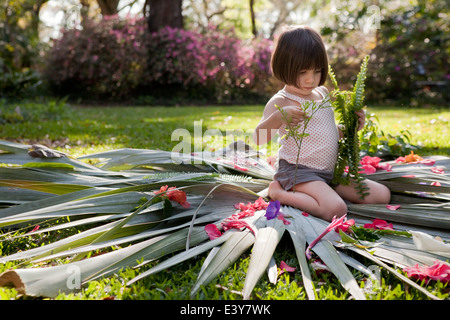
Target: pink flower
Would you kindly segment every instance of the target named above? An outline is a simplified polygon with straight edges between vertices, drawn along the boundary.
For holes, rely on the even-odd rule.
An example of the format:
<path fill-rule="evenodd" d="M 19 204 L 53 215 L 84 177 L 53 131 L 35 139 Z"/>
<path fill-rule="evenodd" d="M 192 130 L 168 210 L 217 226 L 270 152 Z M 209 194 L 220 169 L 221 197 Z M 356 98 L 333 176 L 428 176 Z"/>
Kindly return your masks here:
<path fill-rule="evenodd" d="M 246 221 L 238 219 L 233 219 L 232 217 L 229 219 L 227 219 L 222 222 L 222 227 L 224 231 L 226 231 L 233 228 L 237 229 L 246 228 L 253 232 L 255 234 L 256 234 L 255 231 Z"/>
<path fill-rule="evenodd" d="M 428 278 L 432 280 L 437 280 L 446 283 L 450 282 L 450 265 L 447 263 L 442 261 L 436 260 L 433 266 L 420 266 L 417 264 L 412 267 L 406 267 L 402 270 L 407 273 L 408 277 L 418 278 L 419 280 L 423 280 Z"/>
<path fill-rule="evenodd" d="M 208 235 L 211 241 L 212 240 L 213 240 L 220 237 L 222 234 L 218 228 L 215 224 L 209 224 L 205 226 L 204 229 Z"/>
<path fill-rule="evenodd" d="M 384 220 L 378 219 L 374 219 L 372 224 L 366 224 L 365 223 L 364 228 L 370 229 L 387 230 L 393 230 L 393 225 L 390 223 L 388 223 Z"/>
<path fill-rule="evenodd" d="M 430 165 L 430 166 L 435 164 L 435 160 L 431 159 L 424 159 L 420 161 L 421 164 Z"/>
<path fill-rule="evenodd" d="M 395 211 L 396 210 L 400 208 L 402 206 L 398 205 L 386 205 L 386 207 L 387 209 Z"/>
<path fill-rule="evenodd" d="M 325 229 L 315 240 L 311 242 L 307 248 L 305 253 L 307 258 L 311 260 L 311 255 L 310 251 L 315 245 L 319 241 L 328 233 L 332 230 L 338 226 L 342 225 L 344 220 L 346 217 L 346 215 L 344 215 L 338 219 L 337 220 L 335 215 L 332 220 L 332 221 Z"/>
<path fill-rule="evenodd" d="M 280 268 L 279 275 L 283 274 L 285 271 L 288 272 L 293 272 L 297 269 L 294 267 L 292 267 L 288 265 L 283 261 L 281 261 L 280 264 Z"/>
<path fill-rule="evenodd" d="M 445 173 L 443 169 L 441 168 L 434 167 L 430 169 L 432 170 L 431 171 L 434 173 L 439 174 L 443 174 Z"/>
<path fill-rule="evenodd" d="M 237 166 L 239 165 L 234 164 L 234 168 L 242 171 L 248 171 L 248 169 L 243 167 Z"/>
<path fill-rule="evenodd" d="M 38 225 L 36 225 L 32 230 L 27 233 L 32 233 L 39 230 L 40 226 Z"/>
<path fill-rule="evenodd" d="M 278 215 L 278 219 L 283 221 L 284 225 L 288 225 L 292 222 L 287 221 L 282 213 L 279 213 Z"/>
<path fill-rule="evenodd" d="M 309 215 L 310 214 L 304 211 L 302 213 L 303 216 L 308 217 Z"/>
<path fill-rule="evenodd" d="M 440 182 L 431 182 L 431 185 L 434 186 L 441 186 Z"/>
<path fill-rule="evenodd" d="M 370 165 L 364 165 L 362 166 L 363 170 L 361 171 L 359 171 L 359 173 L 370 174 L 372 174 L 376 172 L 376 168 Z"/>
<path fill-rule="evenodd" d="M 344 232 L 348 232 L 350 228 L 354 225 L 355 225 L 355 223 L 354 219 L 349 219 L 342 223 L 342 225 L 337 225 L 339 226 L 335 227 L 335 232 L 339 233 L 339 230 L 342 230 Z"/>
<path fill-rule="evenodd" d="M 382 164 L 380 164 L 381 159 L 377 157 L 365 156 L 360 160 L 360 164 L 361 164 L 363 169 L 360 173 L 370 174 L 375 173 L 377 169 L 381 169 L 389 171 L 391 171 L 392 165 L 386 163 Z"/>

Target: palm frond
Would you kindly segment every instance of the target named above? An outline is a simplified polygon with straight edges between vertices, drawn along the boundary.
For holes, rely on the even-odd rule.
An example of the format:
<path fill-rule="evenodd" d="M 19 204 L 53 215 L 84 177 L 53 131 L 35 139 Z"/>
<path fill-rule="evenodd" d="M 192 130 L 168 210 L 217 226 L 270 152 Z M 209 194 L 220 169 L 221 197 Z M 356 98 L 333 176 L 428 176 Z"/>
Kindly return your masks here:
<path fill-rule="evenodd" d="M 221 223 L 236 212 L 235 204 L 252 202 L 265 195 L 273 173 L 273 168 L 255 154 L 234 154 L 232 158 L 210 154 L 182 155 L 184 163 L 174 163 L 173 159 L 181 155 L 168 152 L 137 149 L 123 149 L 82 157 L 86 159 L 101 159 L 97 166 L 85 164 L 81 160 L 66 157 L 37 160 L 29 155 L 29 146 L 0 141 L 0 162 L 4 164 L 0 169 L 0 190 L 6 190 L 1 196 L 0 219 L 1 241 L 5 243 L 27 236 L 83 227 L 79 232 L 67 235 L 44 245 L 1 257 L 0 262 L 16 261 L 21 263 L 0 275 L 0 285 L 13 284 L 24 295 L 54 297 L 61 292 L 77 292 L 81 287 L 69 284 L 77 274 L 81 285 L 98 278 L 112 276 L 123 268 L 137 267 L 158 261 L 153 267 L 131 280 L 131 284 L 201 254 L 208 254 L 190 294 L 196 296 L 200 289 L 228 268 L 246 252 L 252 248 L 248 274 L 244 284 L 243 298 L 250 298 L 253 289 L 266 269 L 276 270 L 273 257 L 280 239 L 287 230 L 292 240 L 308 298 L 315 299 L 316 294 L 304 248 L 325 229 L 328 223 L 312 216 L 305 217 L 300 210 L 289 207 L 281 208 L 290 225 L 283 225 L 280 220 L 267 221 L 264 210 L 257 211 L 253 217 L 244 218 L 253 226 L 254 233 L 248 229 L 227 231 L 219 238 L 211 241 L 204 229 L 205 224 L 215 224 L 220 227 Z M 397 233 L 377 232 L 379 239 L 373 242 L 364 242 L 333 232 L 324 237 L 313 249 L 355 300 L 366 298 L 351 270 L 355 269 L 371 277 L 367 267 L 348 254 L 349 250 L 378 264 L 409 285 L 416 288 L 432 299 L 437 298 L 424 288 L 399 273 L 395 266 L 410 266 L 416 263 L 427 264 L 434 260 L 449 261 L 448 242 L 434 243 L 434 235 L 450 242 L 449 205 L 450 183 L 449 179 L 450 159 L 445 157 L 436 158 L 435 166 L 444 169 L 445 173 L 437 174 L 424 165 L 400 165 L 393 163 L 392 171 L 379 171 L 369 177 L 388 186 L 394 194 L 393 201 L 401 207 L 393 211 L 382 205 L 366 205 L 348 204 L 349 218 L 354 218 L 358 228 L 376 218 L 392 222 Z M 185 208 L 175 203 L 168 204 L 157 197 L 155 191 L 166 185 L 179 189 L 186 193 L 190 208 Z M 61 265 L 33 268 L 38 263 L 44 265 L 56 259 L 66 262 Z M 42 228 L 26 234 L 26 229 L 41 223 Z M 97 250 L 105 250 L 104 255 L 90 256 Z M 111 252 L 107 249 L 114 246 L 119 248 Z M 430 184 L 438 181 L 442 186 Z"/>

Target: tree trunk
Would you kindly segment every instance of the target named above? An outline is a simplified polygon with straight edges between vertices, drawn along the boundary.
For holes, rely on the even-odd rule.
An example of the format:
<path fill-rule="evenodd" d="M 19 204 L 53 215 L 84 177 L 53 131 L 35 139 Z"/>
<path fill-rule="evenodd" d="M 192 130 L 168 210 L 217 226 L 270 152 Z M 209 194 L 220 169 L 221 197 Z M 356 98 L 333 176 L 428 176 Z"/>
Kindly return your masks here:
<path fill-rule="evenodd" d="M 258 33 L 256 27 L 255 15 L 254 8 L 254 0 L 249 0 L 250 13 L 251 19 L 252 33 L 255 38 L 257 37 Z"/>
<path fill-rule="evenodd" d="M 97 2 L 101 10 L 101 14 L 104 16 L 114 15 L 118 13 L 118 6 L 119 0 L 97 0 Z"/>
<path fill-rule="evenodd" d="M 162 27 L 169 26 L 175 28 L 183 28 L 182 5 L 182 0 L 150 0 L 150 12 L 148 22 L 149 31 L 152 32 L 159 30 Z"/>

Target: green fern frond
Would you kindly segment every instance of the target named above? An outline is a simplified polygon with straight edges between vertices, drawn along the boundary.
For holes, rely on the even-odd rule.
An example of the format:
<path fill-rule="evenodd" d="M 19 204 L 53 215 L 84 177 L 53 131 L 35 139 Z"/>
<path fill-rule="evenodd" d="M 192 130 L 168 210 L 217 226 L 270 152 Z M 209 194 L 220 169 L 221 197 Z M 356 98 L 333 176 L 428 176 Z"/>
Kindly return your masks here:
<path fill-rule="evenodd" d="M 358 118 L 355 112 L 363 108 L 364 92 L 364 82 L 366 78 L 367 66 L 368 66 L 369 56 L 366 56 L 363 60 L 356 82 L 352 91 L 340 91 L 335 76 L 331 68 L 330 69 L 329 75 L 335 88 L 333 92 L 334 99 L 332 103 L 339 122 L 344 125 L 343 132 L 344 136 L 339 142 L 338 156 L 333 179 L 333 183 L 338 184 L 349 185 L 351 179 L 356 185 L 356 189 L 361 198 L 366 197 L 368 188 L 359 172 L 360 156 L 360 152 L 358 128 Z M 348 174 L 344 174 L 346 170 Z"/>
<path fill-rule="evenodd" d="M 368 64 L 369 58 L 369 56 L 365 56 L 365 57 L 362 62 L 358 76 L 353 89 L 352 102 L 351 100 L 352 110 L 357 111 L 363 108 L 364 92 L 365 82 Z"/>

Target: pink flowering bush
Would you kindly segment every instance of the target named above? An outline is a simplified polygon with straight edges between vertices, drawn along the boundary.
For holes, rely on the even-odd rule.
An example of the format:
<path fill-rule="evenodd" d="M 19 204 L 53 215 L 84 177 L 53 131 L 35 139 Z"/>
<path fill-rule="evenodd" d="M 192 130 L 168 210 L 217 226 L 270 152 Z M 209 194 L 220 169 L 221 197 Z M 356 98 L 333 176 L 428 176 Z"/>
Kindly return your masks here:
<path fill-rule="evenodd" d="M 55 42 L 46 59 L 45 77 L 57 92 L 64 95 L 70 94 L 92 98 L 127 98 L 141 95 L 172 99 L 177 95 L 183 98 L 198 98 L 216 102 L 227 102 L 232 100 L 264 95 L 272 84 L 269 80 L 270 53 L 272 49 L 272 41 L 263 39 L 245 41 L 238 39 L 232 30 L 219 30 L 213 26 L 205 33 L 188 30 L 176 29 L 168 27 L 162 28 L 157 32 L 149 33 L 144 19 L 121 19 L 117 17 L 108 17 L 99 22 L 87 22 L 80 31 L 76 29 L 65 31 L 61 39 Z"/>
<path fill-rule="evenodd" d="M 107 97 L 120 98 L 128 95 L 139 86 L 146 63 L 145 33 L 146 29 L 144 21 L 129 19 L 125 21 L 115 17 L 105 17 L 101 22 L 87 21 L 83 26 L 83 30 L 74 29 L 65 31 L 61 39 L 55 42 L 52 48 L 47 55 L 44 76 L 57 93 L 64 94 L 71 94 L 93 98 Z"/>

